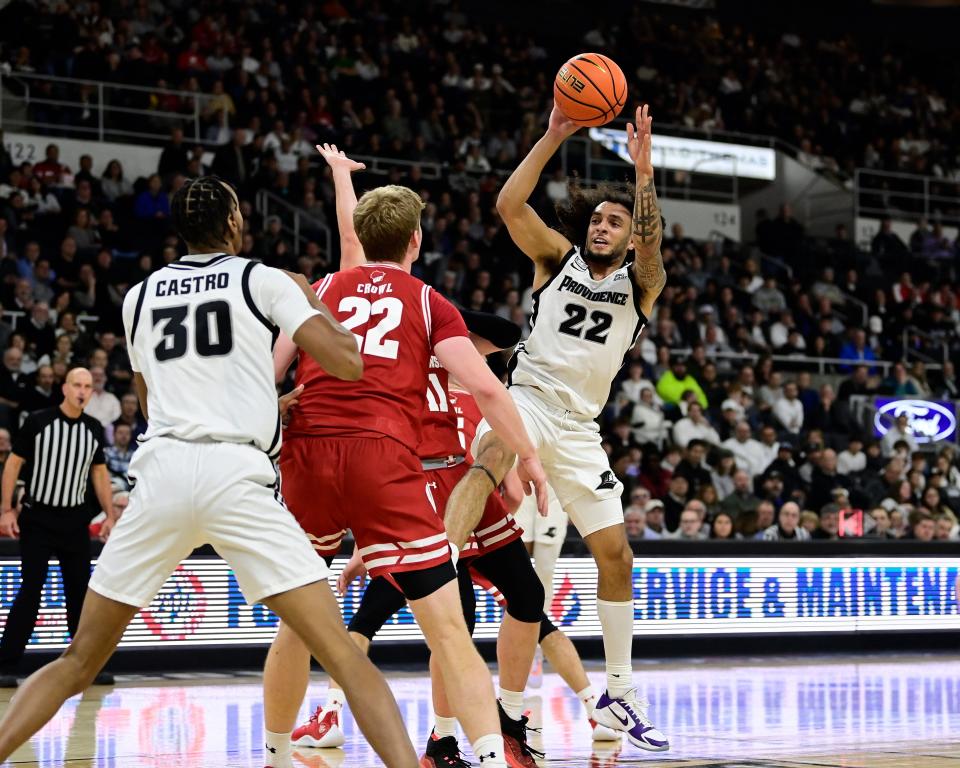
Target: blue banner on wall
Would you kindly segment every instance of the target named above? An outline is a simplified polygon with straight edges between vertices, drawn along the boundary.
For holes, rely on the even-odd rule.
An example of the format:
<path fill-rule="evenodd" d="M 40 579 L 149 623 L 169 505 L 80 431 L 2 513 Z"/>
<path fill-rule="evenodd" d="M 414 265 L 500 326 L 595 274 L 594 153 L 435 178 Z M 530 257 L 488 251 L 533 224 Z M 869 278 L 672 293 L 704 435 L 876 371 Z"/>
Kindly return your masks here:
<path fill-rule="evenodd" d="M 669 635 L 724 634 L 960 630 L 957 597 L 958 558 L 931 557 L 741 558 L 635 558 L 633 584 L 637 635 Z M 186 559 L 150 606 L 137 615 L 121 642 L 121 647 L 270 643 L 276 630 L 276 617 L 262 605 L 246 606 L 229 566 L 217 559 Z M 600 637 L 600 626 L 595 605 L 596 567 L 590 558 L 561 558 L 556 565 L 554 598 L 547 612 L 570 636 Z M 62 648 L 67 641 L 65 606 L 59 569 L 53 566 L 43 593 L 40 620 L 31 641 L 33 647 Z M 478 588 L 477 638 L 495 638 L 502 613 L 494 597 Z M 19 584 L 19 561 L 0 559 L 0 627 L 5 621 Z M 385 626 L 379 637 L 384 640 L 422 640 L 410 612 L 404 608 Z M 340 600 L 346 622 L 359 605 L 363 585 L 356 581 Z M 339 560 L 333 565 L 334 580 L 343 564 Z"/>

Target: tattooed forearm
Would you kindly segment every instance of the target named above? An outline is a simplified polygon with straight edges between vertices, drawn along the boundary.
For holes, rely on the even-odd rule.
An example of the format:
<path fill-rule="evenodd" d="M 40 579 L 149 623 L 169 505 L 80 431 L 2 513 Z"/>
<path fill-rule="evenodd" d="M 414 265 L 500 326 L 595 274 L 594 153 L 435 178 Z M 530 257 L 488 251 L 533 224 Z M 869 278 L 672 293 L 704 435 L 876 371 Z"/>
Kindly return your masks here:
<path fill-rule="evenodd" d="M 648 252 L 652 249 L 659 249 L 662 234 L 661 219 L 661 214 L 653 180 L 651 179 L 643 186 L 638 188 L 636 193 L 633 220 L 634 231 L 633 236 L 636 248 Z"/>
<path fill-rule="evenodd" d="M 645 258 L 637 258 L 633 266 L 638 285 L 647 292 L 653 293 L 657 297 L 666 284 L 666 274 L 661 254 L 659 248 L 654 256 Z"/>

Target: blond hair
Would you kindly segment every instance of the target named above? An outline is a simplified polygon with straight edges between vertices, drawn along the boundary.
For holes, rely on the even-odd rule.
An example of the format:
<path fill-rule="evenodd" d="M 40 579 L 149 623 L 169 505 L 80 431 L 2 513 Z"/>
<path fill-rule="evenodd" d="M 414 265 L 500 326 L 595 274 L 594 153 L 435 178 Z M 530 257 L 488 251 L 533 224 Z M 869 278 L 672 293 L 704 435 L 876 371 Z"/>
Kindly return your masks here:
<path fill-rule="evenodd" d="M 419 229 L 421 213 L 425 206 L 419 195 L 409 188 L 396 185 L 387 185 L 367 192 L 360 198 L 353 214 L 354 227 L 367 259 L 375 261 L 381 260 L 403 262 L 411 236 Z"/>

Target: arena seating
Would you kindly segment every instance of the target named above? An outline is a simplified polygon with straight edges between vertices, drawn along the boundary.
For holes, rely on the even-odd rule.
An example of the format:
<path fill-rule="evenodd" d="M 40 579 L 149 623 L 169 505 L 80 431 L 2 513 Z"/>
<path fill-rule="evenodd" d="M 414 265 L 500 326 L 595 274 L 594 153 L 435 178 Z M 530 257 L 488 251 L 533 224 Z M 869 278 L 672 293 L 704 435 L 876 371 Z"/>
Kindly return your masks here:
<path fill-rule="evenodd" d="M 423 255 L 416 273 L 462 306 L 496 312 L 529 329 L 532 269 L 501 226 L 494 205 L 500 183 L 538 137 L 549 109 L 552 70 L 572 49 L 595 48 L 636 61 L 628 76 L 632 95 L 650 102 L 656 120 L 703 131 L 733 130 L 771 135 L 785 151 L 836 179 L 849 180 L 857 167 L 937 175 L 956 211 L 958 101 L 949 98 L 958 76 L 955 58 L 936 68 L 938 53 L 868 48 L 855 32 L 823 36 L 777 32 L 762 19 L 716 18 L 636 4 L 622 19 L 599 8 L 594 29 L 559 28 L 549 47 L 500 27 L 492 13 L 477 25 L 469 2 L 414 3 L 400 26 L 387 25 L 380 3 L 327 2 L 158 4 L 142 0 L 122 18 L 97 15 L 95 4 L 12 3 L 0 12 L 3 72 L 37 73 L 142 86 L 167 86 L 205 94 L 200 142 L 174 131 L 151 178 L 122 178 L 107 167 L 65 168 L 52 150 L 45 161 L 18 165 L 0 148 L 0 295 L 0 345 L 7 351 L 0 374 L 0 425 L 15 433 L 23 413 L 35 404 L 36 371 L 49 364 L 57 381 L 71 363 L 84 362 L 106 368 L 106 390 L 121 398 L 131 390 L 119 311 L 125 289 L 180 253 L 168 225 L 168 197 L 188 175 L 211 171 L 237 184 L 249 228 L 242 255 L 316 277 L 337 267 L 337 247 L 297 247 L 279 221 L 264 221 L 253 202 L 263 189 L 334 228 L 333 189 L 324 167 L 311 161 L 315 141 L 335 141 L 348 152 L 380 158 L 380 172 L 357 175 L 358 189 L 390 181 L 410 185 L 426 200 Z M 741 243 L 693 240 L 673 221 L 663 250 L 669 285 L 614 388 L 601 423 L 615 473 L 624 483 L 625 514 L 632 537 L 678 536 L 678 510 L 696 496 L 706 507 L 699 538 L 722 509 L 732 514 L 736 536 L 754 537 L 776 528 L 775 511 L 792 498 L 809 514 L 800 521 L 822 538 L 836 537 L 836 510 L 865 509 L 864 532 L 878 538 L 925 537 L 929 515 L 935 538 L 960 538 L 960 469 L 951 443 L 932 453 L 875 440 L 856 410 L 856 396 L 875 394 L 955 400 L 960 306 L 956 283 L 958 246 L 923 221 L 908 242 L 883 230 L 868 250 L 860 250 L 844 227 L 829 239 L 809 237 L 787 203 L 778 204 Z M 72 136 L 90 115 L 48 105 L 31 117 L 51 135 Z M 124 107 L 181 112 L 190 135 L 194 104 L 143 93 Z M 534 202 L 546 217 L 566 189 L 546 177 Z M 688 461 L 692 436 L 704 441 L 707 469 Z M 656 517 L 640 489 L 665 506 L 666 527 L 660 532 Z M 744 485 L 729 471 L 730 457 L 749 473 Z M 439 178 L 424 175 L 418 163 L 437 163 Z M 131 128 L 121 115 L 115 129 Z"/>

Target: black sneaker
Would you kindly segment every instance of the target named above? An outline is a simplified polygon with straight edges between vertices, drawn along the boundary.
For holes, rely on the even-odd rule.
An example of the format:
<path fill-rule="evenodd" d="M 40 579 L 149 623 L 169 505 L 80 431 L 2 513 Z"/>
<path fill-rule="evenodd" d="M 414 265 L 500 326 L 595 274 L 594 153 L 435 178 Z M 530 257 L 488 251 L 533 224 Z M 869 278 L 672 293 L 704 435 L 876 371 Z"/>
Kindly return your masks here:
<path fill-rule="evenodd" d="M 506 763 L 513 768 L 537 768 L 534 758 L 545 759 L 545 753 L 531 747 L 527 741 L 527 731 L 540 731 L 526 726 L 529 721 L 527 716 L 521 716 L 520 720 L 514 720 L 508 716 L 498 699 L 497 703 L 499 714 L 502 734 L 504 742 Z"/>
<path fill-rule="evenodd" d="M 0 688 L 17 688 L 19 684 L 18 678 L 15 675 L 3 674 L 0 677 Z"/>
<path fill-rule="evenodd" d="M 432 731 L 427 743 L 426 751 L 419 763 L 422 768 L 470 768 L 471 764 L 462 758 L 460 752 L 456 736 L 449 736 L 438 739 Z"/>
<path fill-rule="evenodd" d="M 111 686 L 115 684 L 115 677 L 110 673 L 102 670 L 95 678 L 92 685 L 107 686 Z"/>

